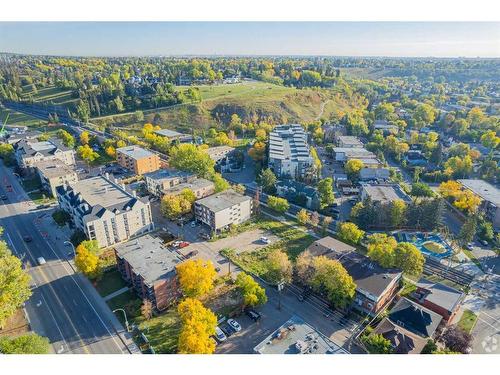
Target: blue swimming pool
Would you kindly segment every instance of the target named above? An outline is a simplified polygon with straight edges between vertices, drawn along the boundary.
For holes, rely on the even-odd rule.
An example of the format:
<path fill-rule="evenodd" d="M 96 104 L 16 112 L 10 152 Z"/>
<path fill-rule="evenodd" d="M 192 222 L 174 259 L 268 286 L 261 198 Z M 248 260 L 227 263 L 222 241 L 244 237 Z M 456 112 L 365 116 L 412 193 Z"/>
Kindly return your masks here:
<path fill-rule="evenodd" d="M 423 254 L 431 256 L 440 259 L 447 258 L 453 254 L 453 250 L 449 244 L 438 234 L 433 233 L 411 232 L 399 232 L 394 235 L 398 242 L 409 242 L 414 244 Z M 441 252 L 435 252 L 427 249 L 425 245 L 429 246 L 436 246 L 431 244 L 434 243 L 445 251 Z"/>

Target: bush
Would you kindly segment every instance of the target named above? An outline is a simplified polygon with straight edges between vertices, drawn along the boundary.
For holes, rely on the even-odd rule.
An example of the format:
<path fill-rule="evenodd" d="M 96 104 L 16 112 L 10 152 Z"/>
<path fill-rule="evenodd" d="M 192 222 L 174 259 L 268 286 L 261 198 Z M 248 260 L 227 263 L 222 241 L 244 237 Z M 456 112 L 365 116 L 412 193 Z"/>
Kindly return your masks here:
<path fill-rule="evenodd" d="M 56 210 L 52 215 L 53 220 L 61 227 L 67 224 L 71 219 L 71 217 L 66 211 L 62 210 Z"/>

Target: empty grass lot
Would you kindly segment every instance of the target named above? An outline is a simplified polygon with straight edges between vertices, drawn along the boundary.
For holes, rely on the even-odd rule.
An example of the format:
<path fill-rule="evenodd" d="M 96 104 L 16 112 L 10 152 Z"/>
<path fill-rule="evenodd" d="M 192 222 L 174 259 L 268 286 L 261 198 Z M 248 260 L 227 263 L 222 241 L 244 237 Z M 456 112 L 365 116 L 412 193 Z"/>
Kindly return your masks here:
<path fill-rule="evenodd" d="M 96 287 L 97 290 L 102 297 L 104 297 L 122 288 L 127 286 L 123 280 L 118 270 L 113 270 L 109 272 L 105 272 L 99 281 L 97 282 Z"/>
<path fill-rule="evenodd" d="M 461 318 L 458 323 L 458 326 L 466 332 L 470 333 L 474 327 L 477 321 L 477 315 L 473 312 L 470 310 L 464 310 L 463 314 Z"/>

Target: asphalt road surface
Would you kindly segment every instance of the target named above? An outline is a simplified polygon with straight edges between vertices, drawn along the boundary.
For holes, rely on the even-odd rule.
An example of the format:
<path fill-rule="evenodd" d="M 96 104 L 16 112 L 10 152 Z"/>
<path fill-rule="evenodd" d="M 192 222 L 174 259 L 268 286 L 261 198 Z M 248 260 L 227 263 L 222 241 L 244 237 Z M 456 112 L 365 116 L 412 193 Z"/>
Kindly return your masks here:
<path fill-rule="evenodd" d="M 27 197 L 19 183 L 10 170 L 0 163 L 0 194 L 6 194 L 9 199 L 0 203 L 0 224 L 4 229 L 4 237 L 12 250 L 22 261 L 32 278 L 33 294 L 25 305 L 32 329 L 37 333 L 49 338 L 54 353 L 110 353 L 130 353 L 126 343 L 134 350 L 132 342 L 124 337 L 124 329 L 88 280 L 75 272 L 67 256 L 69 248 L 58 248 L 55 243 L 44 237 L 44 232 L 40 232 L 36 225 L 37 218 L 42 212 Z M 37 259 L 42 256 L 47 262 L 39 266 Z M 27 236 L 32 239 L 26 242 Z"/>

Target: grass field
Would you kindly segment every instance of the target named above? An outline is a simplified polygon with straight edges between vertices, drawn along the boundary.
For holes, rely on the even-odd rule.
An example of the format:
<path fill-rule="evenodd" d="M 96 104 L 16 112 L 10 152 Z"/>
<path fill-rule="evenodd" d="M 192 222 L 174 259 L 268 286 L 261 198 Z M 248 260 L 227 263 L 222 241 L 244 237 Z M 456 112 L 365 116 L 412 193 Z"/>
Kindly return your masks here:
<path fill-rule="evenodd" d="M 66 90 L 53 86 L 38 89 L 36 93 L 31 90 L 31 86 L 23 86 L 23 98 L 27 98 L 32 97 L 35 103 L 45 103 L 50 104 L 61 105 L 69 107 L 73 107 L 78 99 L 72 96 L 72 90 Z"/>
<path fill-rule="evenodd" d="M 101 279 L 97 282 L 96 287 L 97 290 L 102 297 L 104 297 L 126 286 L 126 284 L 123 280 L 118 270 L 114 270 L 109 272 L 104 273 Z"/>
<path fill-rule="evenodd" d="M 465 331 L 469 333 L 471 332 L 477 321 L 477 315 L 473 312 L 470 310 L 465 310 L 461 318 L 458 323 L 458 326 L 461 328 Z"/>
<path fill-rule="evenodd" d="M 0 121 L 1 125 L 6 119 L 9 113 L 9 117 L 7 121 L 7 125 L 16 126 L 38 126 L 42 125 L 47 122 L 26 114 L 16 112 L 6 108 L 0 107 Z"/>

